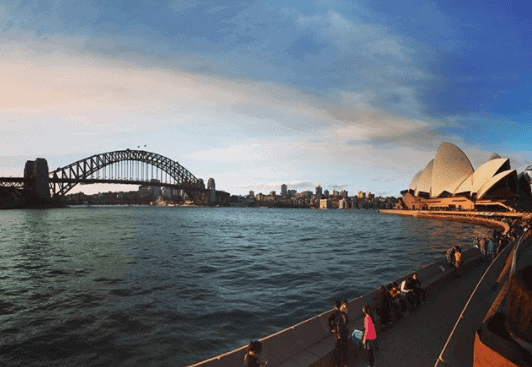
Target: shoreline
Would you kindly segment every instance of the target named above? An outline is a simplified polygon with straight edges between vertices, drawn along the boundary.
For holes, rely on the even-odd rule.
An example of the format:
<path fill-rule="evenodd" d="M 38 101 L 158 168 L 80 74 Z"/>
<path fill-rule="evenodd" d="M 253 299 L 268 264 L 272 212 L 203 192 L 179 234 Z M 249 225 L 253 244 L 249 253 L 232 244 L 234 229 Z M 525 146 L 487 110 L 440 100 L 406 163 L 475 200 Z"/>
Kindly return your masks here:
<path fill-rule="evenodd" d="M 393 209 L 379 209 L 378 212 L 384 214 L 410 216 L 416 218 L 423 218 L 441 220 L 450 220 L 462 222 L 468 222 L 495 227 L 502 227 L 504 230 L 503 234 L 506 234 L 510 228 L 509 224 L 496 218 L 498 217 L 510 219 L 523 219 L 530 218 L 530 214 L 500 212 L 502 213 L 486 212 L 458 211 L 417 211 Z"/>
<path fill-rule="evenodd" d="M 331 362 L 333 346 L 333 342 L 328 331 L 327 318 L 332 310 L 328 310 L 315 316 L 300 322 L 292 326 L 263 337 L 259 339 L 263 345 L 263 352 L 260 359 L 267 360 L 269 364 L 277 366 L 328 366 Z M 503 227 L 505 235 L 509 230 L 511 226 L 501 218 L 516 219 L 522 219 L 529 218 L 531 214 L 517 213 L 444 212 L 433 212 L 429 213 L 405 210 L 397 210 L 379 209 L 378 213 L 385 214 L 403 215 L 415 217 L 466 222 L 470 222 L 491 227 Z M 447 260 L 443 259 L 422 267 L 416 271 L 423 283 L 425 289 L 428 295 L 440 284 L 452 278 L 454 274 L 453 269 L 448 269 Z M 222 354 L 189 365 L 187 367 L 240 365 L 247 346 L 242 346 Z M 377 289 L 349 301 L 348 311 L 351 319 L 351 326 L 360 329 L 363 318 L 361 308 L 364 303 L 373 304 L 377 293 Z M 479 250 L 471 248 L 464 251 L 464 267 L 466 271 L 480 262 Z M 405 277 L 401 277 L 394 281 L 398 283 Z"/>

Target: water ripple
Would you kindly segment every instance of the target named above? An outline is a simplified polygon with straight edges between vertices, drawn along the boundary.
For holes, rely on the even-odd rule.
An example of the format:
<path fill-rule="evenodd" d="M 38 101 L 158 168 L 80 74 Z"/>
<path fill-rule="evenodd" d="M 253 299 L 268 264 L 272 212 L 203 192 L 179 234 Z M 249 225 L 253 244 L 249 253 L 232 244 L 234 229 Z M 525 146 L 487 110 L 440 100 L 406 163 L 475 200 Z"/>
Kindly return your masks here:
<path fill-rule="evenodd" d="M 22 210 L 0 212 L 1 251 L 0 274 L 2 299 L 0 303 L 0 365 L 64 366 L 81 365 L 181 365 L 191 363 L 229 350 L 329 309 L 334 298 L 353 298 L 420 266 L 444 258 L 444 250 L 453 243 L 467 244 L 471 237 L 489 234 L 488 229 L 474 225 L 381 215 L 371 211 L 318 211 L 294 209 L 200 208 L 99 207 L 40 211 Z"/>

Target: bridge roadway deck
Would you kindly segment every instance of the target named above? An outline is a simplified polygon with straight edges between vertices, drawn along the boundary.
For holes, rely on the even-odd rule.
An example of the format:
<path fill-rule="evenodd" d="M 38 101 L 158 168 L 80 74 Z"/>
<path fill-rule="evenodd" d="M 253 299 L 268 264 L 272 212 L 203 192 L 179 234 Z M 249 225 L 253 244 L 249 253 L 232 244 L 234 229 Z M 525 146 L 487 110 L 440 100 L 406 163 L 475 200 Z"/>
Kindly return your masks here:
<path fill-rule="evenodd" d="M 379 331 L 378 336 L 380 350 L 375 352 L 375 367 L 409 367 L 414 366 L 433 367 L 462 310 L 467 302 L 472 292 L 488 266 L 487 262 L 481 262 L 463 274 L 461 278 L 438 286 L 427 299 L 427 303 L 422 305 L 416 310 L 394 323 L 392 327 Z M 348 367 L 364 367 L 368 365 L 368 356 L 366 350 L 360 350 L 356 359 L 350 352 Z"/>

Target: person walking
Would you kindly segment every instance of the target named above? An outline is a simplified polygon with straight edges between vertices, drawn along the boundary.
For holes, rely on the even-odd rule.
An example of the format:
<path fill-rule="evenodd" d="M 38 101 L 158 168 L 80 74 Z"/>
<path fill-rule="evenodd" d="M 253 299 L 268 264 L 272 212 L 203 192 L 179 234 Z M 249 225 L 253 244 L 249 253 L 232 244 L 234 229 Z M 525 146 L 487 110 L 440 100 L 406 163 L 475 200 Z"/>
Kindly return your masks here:
<path fill-rule="evenodd" d="M 479 246 L 483 262 L 484 261 L 486 260 L 486 239 L 484 238 L 480 238 L 479 242 Z"/>
<path fill-rule="evenodd" d="M 364 323 L 364 333 L 362 342 L 364 347 L 368 350 L 369 358 L 369 363 L 368 367 L 374 367 L 374 349 L 376 346 L 376 340 L 377 336 L 375 326 L 374 319 L 371 312 L 370 306 L 367 304 L 365 304 L 362 309 L 363 313 L 365 314 Z"/>
<path fill-rule="evenodd" d="M 458 278 L 460 278 L 462 274 L 462 255 L 461 248 L 458 246 L 456 246 L 455 255 L 454 253 L 455 259 L 455 273 Z"/>

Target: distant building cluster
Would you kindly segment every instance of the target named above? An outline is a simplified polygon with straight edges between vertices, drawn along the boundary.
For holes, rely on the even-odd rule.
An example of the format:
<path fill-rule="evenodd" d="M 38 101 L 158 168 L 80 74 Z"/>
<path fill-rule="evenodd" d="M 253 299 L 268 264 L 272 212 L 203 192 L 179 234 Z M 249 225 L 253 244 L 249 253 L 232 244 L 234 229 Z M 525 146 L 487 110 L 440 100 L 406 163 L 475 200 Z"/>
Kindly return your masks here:
<path fill-rule="evenodd" d="M 153 179 L 147 184 L 139 185 L 138 191 L 118 192 L 105 192 L 92 195 L 88 195 L 81 193 L 66 195 L 64 200 L 66 205 L 142 205 L 165 206 L 188 205 L 196 204 L 186 191 L 163 186 L 159 179 Z M 229 205 L 229 200 L 230 194 L 222 191 L 216 191 L 214 178 L 210 178 L 207 182 L 207 190 L 201 194 L 200 198 L 204 205 Z"/>
<path fill-rule="evenodd" d="M 260 193 L 256 194 L 251 190 L 249 194 L 244 196 L 236 195 L 231 196 L 231 205 L 236 206 L 253 206 L 286 207 L 315 208 L 327 209 L 329 208 L 344 209 L 394 208 L 396 204 L 397 199 L 393 197 L 376 197 L 373 193 L 359 191 L 357 195 L 349 197 L 347 190 L 334 190 L 330 192 L 319 185 L 315 188 L 314 192 L 309 190 L 300 192 L 294 189 L 288 189 L 287 184 L 281 184 L 279 196 L 275 191 L 271 191 L 267 194 Z"/>

